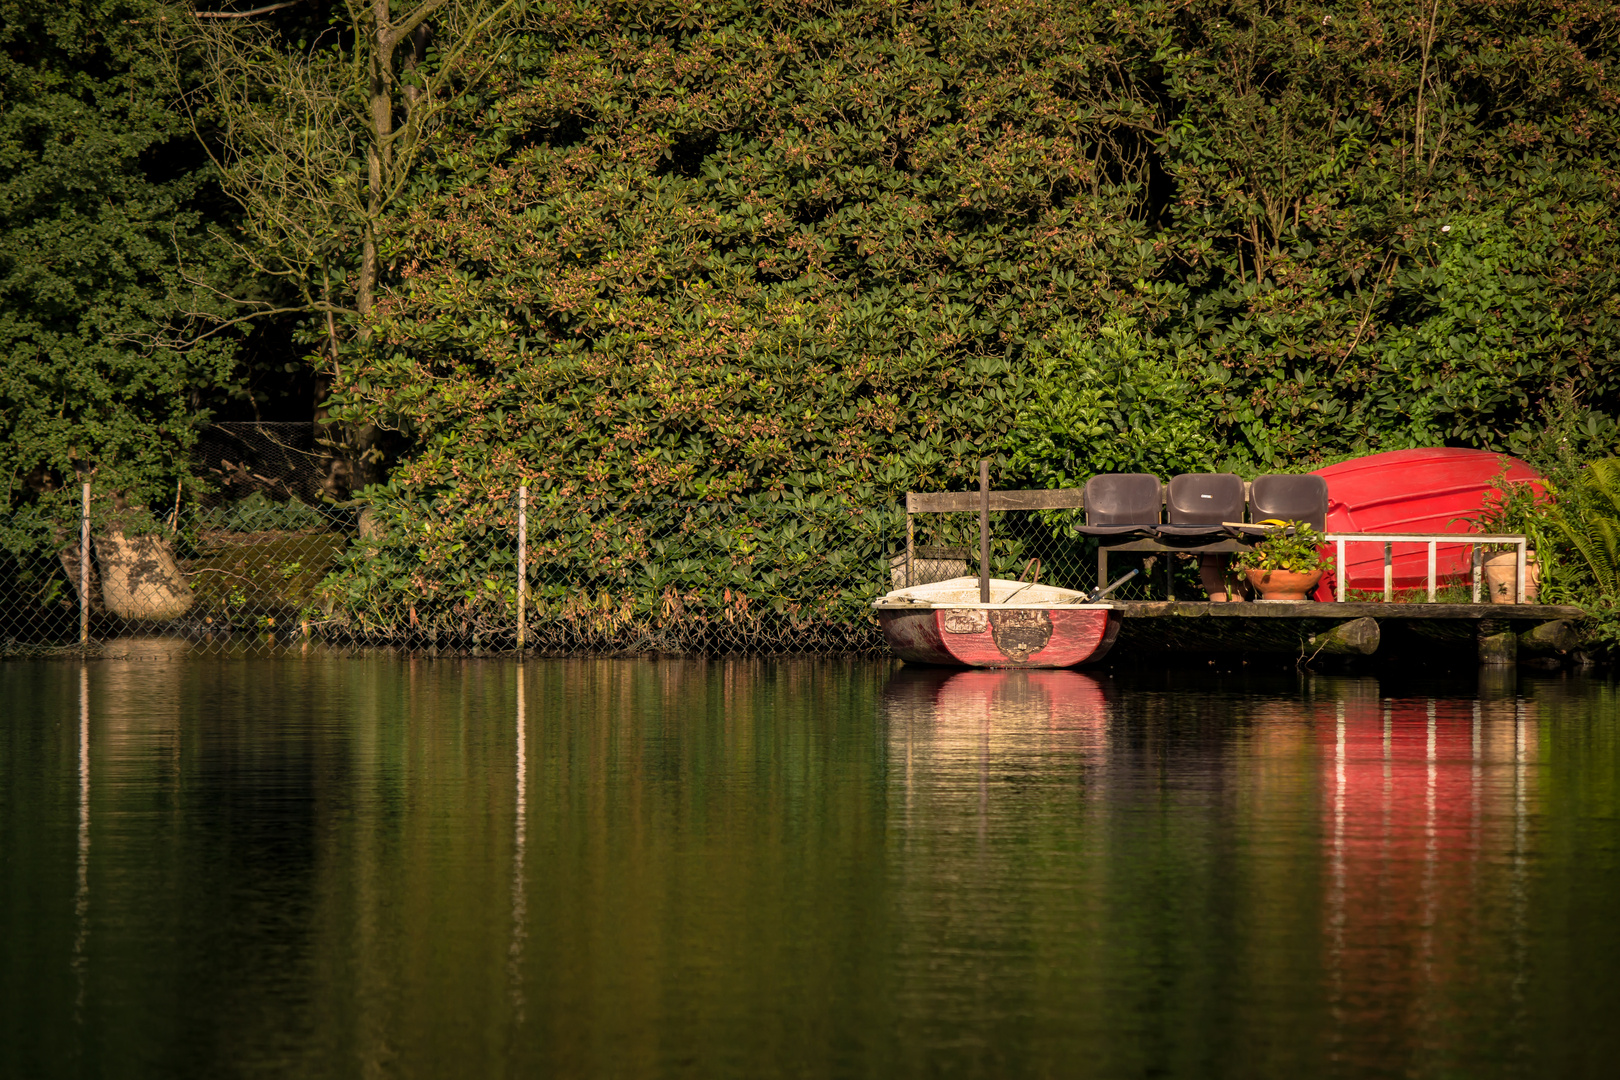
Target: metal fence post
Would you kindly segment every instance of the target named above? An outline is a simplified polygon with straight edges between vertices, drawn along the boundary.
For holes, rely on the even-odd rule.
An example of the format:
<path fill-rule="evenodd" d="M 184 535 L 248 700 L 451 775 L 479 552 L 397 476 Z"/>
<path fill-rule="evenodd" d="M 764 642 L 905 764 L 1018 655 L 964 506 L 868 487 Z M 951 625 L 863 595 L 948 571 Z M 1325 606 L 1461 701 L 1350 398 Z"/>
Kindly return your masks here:
<path fill-rule="evenodd" d="M 979 512 L 979 583 L 980 603 L 990 603 L 990 573 L 989 558 L 990 546 L 988 513 L 989 509 L 989 464 L 987 459 L 981 459 L 979 466 L 979 485 L 980 489 Z"/>
<path fill-rule="evenodd" d="M 87 646 L 89 640 L 90 536 L 91 485 L 86 481 L 82 487 L 80 546 L 80 619 L 79 634 L 81 647 Z"/>
<path fill-rule="evenodd" d="M 517 517 L 517 649 L 521 652 L 526 647 L 526 560 L 527 520 L 526 513 L 527 491 L 526 484 L 518 487 Z"/>

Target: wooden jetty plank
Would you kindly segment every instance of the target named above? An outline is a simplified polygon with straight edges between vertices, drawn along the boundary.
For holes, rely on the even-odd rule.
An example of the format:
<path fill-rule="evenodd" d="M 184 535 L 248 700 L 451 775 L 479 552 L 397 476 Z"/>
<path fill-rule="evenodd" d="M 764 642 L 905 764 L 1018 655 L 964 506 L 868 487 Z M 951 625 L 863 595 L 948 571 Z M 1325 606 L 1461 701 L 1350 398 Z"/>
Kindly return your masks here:
<path fill-rule="evenodd" d="M 1083 491 L 1079 489 L 1056 490 L 993 490 L 989 492 L 989 511 L 1025 510 L 1083 509 Z M 981 492 L 967 492 L 923 493 L 911 492 L 906 495 L 906 513 L 977 512 L 981 507 Z"/>
<path fill-rule="evenodd" d="M 1540 622 L 1580 618 L 1581 608 L 1568 605 L 1552 605 L 1388 603 L 1372 601 L 1322 602 L 1267 602 L 1219 603 L 1188 601 L 1125 601 L 1118 604 L 1124 618 L 1164 618 L 1203 617 L 1249 619 L 1318 619 L 1340 621 L 1361 617 L 1381 619 L 1454 620 L 1478 620 L 1493 619 Z"/>

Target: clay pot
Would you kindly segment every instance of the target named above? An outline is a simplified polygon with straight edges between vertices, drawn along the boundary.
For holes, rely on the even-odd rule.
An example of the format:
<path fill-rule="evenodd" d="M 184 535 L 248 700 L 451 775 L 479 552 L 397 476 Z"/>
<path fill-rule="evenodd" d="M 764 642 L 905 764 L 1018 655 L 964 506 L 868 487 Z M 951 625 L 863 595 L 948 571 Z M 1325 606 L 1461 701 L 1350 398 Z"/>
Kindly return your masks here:
<path fill-rule="evenodd" d="M 1277 569 L 1268 570 L 1251 568 L 1246 571 L 1249 582 L 1266 600 L 1309 601 L 1308 592 L 1318 584 L 1324 574 L 1321 568 L 1310 572 L 1295 572 Z"/>
<path fill-rule="evenodd" d="M 1511 604 L 1515 602 L 1516 553 L 1512 551 L 1489 553 L 1482 560 L 1484 581 L 1490 602 Z M 1528 550 L 1526 556 L 1524 603 L 1536 602 L 1539 586 L 1539 566 L 1533 550 Z"/>

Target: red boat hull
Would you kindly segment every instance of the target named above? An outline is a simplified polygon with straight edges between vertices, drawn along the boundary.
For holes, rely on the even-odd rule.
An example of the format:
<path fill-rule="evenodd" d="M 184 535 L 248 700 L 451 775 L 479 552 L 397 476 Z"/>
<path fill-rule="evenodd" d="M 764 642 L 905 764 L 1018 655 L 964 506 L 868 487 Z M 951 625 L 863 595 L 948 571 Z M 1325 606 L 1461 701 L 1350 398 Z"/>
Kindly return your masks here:
<path fill-rule="evenodd" d="M 906 667 L 894 673 L 883 693 L 886 710 L 893 720 L 930 722 L 942 729 L 956 728 L 977 740 L 987 723 L 1010 738 L 1021 749 L 1028 735 L 1043 727 L 1050 733 L 1102 733 L 1109 719 L 1109 701 L 1103 684 L 1091 675 L 1064 669 L 943 670 Z"/>
<path fill-rule="evenodd" d="M 881 608 L 877 611 L 881 628 L 895 654 L 907 662 L 985 668 L 1066 668 L 1099 659 L 1109 651 L 1118 633 L 1120 612 L 1104 608 L 999 607 L 995 608 L 927 608 L 919 610 Z"/>
<path fill-rule="evenodd" d="M 1507 480 L 1529 482 L 1539 491 L 1543 490 L 1539 474 L 1521 460 L 1493 452 L 1452 448 L 1429 448 L 1381 453 L 1333 465 L 1316 471 L 1328 484 L 1327 532 L 1400 532 L 1479 532 L 1461 518 L 1479 515 L 1495 480 L 1507 467 Z M 1381 592 L 1384 586 L 1383 552 L 1380 544 L 1348 544 L 1345 569 L 1347 589 Z M 1427 583 L 1427 550 L 1424 544 L 1395 544 L 1393 552 L 1393 572 L 1395 588 L 1422 588 Z M 1471 574 L 1470 547 L 1460 544 L 1440 544 L 1437 549 L 1437 579 L 1468 581 Z M 1318 599 L 1331 599 L 1332 575 L 1327 575 L 1317 593 Z"/>

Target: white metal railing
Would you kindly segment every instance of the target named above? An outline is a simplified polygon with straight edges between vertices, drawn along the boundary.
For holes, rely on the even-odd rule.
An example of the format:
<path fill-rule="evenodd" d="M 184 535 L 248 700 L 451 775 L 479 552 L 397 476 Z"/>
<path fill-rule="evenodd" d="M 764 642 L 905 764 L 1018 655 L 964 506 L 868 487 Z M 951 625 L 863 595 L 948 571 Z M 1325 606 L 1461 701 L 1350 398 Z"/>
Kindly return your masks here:
<path fill-rule="evenodd" d="M 1472 592 L 1473 603 L 1480 603 L 1482 580 L 1482 546 L 1490 544 L 1514 545 L 1516 554 L 1515 603 L 1525 603 L 1527 539 L 1524 535 L 1449 533 L 1329 533 L 1323 539 L 1336 545 L 1336 600 L 1344 602 L 1346 589 L 1346 546 L 1352 543 L 1382 543 L 1384 547 L 1384 601 L 1393 601 L 1393 545 L 1397 543 L 1425 543 L 1427 547 L 1427 602 L 1435 602 L 1437 587 L 1437 549 L 1440 544 L 1471 546 Z"/>

